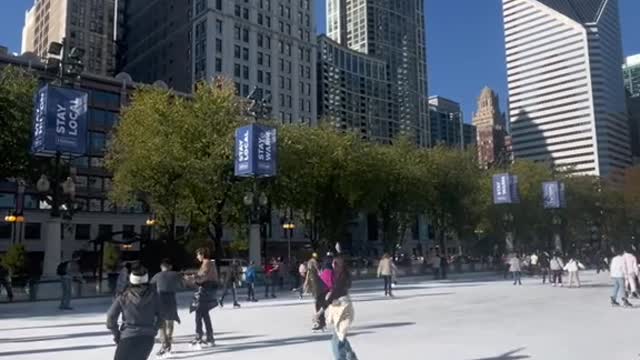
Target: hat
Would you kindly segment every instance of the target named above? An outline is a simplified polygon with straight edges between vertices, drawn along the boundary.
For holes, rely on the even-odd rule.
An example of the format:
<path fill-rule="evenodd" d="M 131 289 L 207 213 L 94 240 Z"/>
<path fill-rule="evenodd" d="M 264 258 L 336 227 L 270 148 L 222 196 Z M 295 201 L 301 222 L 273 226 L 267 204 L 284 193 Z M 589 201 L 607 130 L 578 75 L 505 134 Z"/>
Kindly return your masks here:
<path fill-rule="evenodd" d="M 129 282 L 133 285 L 139 285 L 148 283 L 149 279 L 147 270 L 142 266 L 138 266 L 133 268 L 129 277 Z"/>

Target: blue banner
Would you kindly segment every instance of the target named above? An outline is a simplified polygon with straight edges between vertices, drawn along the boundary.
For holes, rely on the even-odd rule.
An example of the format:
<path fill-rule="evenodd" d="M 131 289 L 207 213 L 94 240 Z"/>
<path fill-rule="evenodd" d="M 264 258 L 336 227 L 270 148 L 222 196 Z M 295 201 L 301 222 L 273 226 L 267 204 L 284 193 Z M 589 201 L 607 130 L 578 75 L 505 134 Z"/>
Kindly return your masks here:
<path fill-rule="evenodd" d="M 241 177 L 274 177 L 277 173 L 277 133 L 275 128 L 256 124 L 252 124 L 237 129 L 235 136 L 235 175 Z"/>
<path fill-rule="evenodd" d="M 566 192 L 564 183 L 557 181 L 551 181 L 549 182 L 545 182 L 542 184 L 543 188 L 543 204 L 544 208 L 549 209 L 558 209 L 566 207 L 566 200 L 565 196 Z"/>
<path fill-rule="evenodd" d="M 87 120 L 88 94 L 82 91 L 45 85 L 36 94 L 34 104 L 34 111 L 32 141 L 31 152 L 36 155 L 51 155 L 57 153 L 75 155 L 86 155 L 87 139 Z"/>
<path fill-rule="evenodd" d="M 506 173 L 504 174 L 497 174 L 493 176 L 493 198 L 494 204 L 510 204 L 519 202 L 518 181 L 518 177 Z"/>

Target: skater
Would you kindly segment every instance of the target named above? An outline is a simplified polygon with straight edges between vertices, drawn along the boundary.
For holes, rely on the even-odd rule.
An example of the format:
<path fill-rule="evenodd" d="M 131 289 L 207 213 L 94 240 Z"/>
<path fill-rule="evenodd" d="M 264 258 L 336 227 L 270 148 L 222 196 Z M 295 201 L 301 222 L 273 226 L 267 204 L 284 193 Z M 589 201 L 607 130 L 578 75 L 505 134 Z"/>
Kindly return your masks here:
<path fill-rule="evenodd" d="M 282 257 L 278 257 L 277 260 L 278 267 L 277 278 L 279 290 L 281 292 L 285 291 L 286 277 L 288 274 L 288 270 L 289 264 L 285 262 L 284 261 Z"/>
<path fill-rule="evenodd" d="M 354 311 L 352 302 L 349 295 L 349 291 L 351 287 L 351 275 L 346 263 L 340 254 L 333 261 L 334 287 L 327 295 L 328 308 L 326 310 L 326 316 L 329 324 L 333 326 L 332 348 L 335 360 L 358 360 L 347 338 L 348 332 L 354 320 Z"/>
<path fill-rule="evenodd" d="M 265 299 L 272 298 L 276 298 L 275 291 L 276 284 L 278 273 L 278 264 L 275 258 L 272 258 L 270 262 L 266 264 L 264 268 L 265 284 Z"/>
<path fill-rule="evenodd" d="M 299 284 L 298 287 L 299 299 L 301 300 L 303 299 L 304 291 L 304 284 L 306 280 L 307 274 L 307 270 L 308 272 L 307 266 L 304 262 L 300 262 L 299 266 L 298 267 L 298 273 L 299 281 L 298 279 Z"/>
<path fill-rule="evenodd" d="M 115 299 L 107 314 L 107 328 L 113 333 L 114 341 L 117 345 L 114 360 L 146 360 L 153 349 L 154 341 L 159 325 L 163 320 L 159 298 L 155 290 L 148 283 L 148 272 L 141 266 L 137 266 L 132 269 L 130 277 L 130 286 Z M 118 319 L 122 313 L 122 323 L 118 325 Z"/>
<path fill-rule="evenodd" d="M 624 289 L 625 283 L 625 279 L 628 273 L 627 269 L 625 267 L 624 257 L 623 256 L 624 252 L 618 251 L 615 257 L 611 260 L 610 271 L 610 276 L 613 281 L 613 289 L 611 298 L 611 302 L 612 306 L 621 306 L 617 299 L 620 299 L 625 307 L 631 307 L 632 305 L 626 298 Z"/>
<path fill-rule="evenodd" d="M 573 285 L 574 279 L 579 289 L 581 286 L 579 275 L 579 271 L 585 269 L 585 266 L 579 261 L 578 261 L 576 257 L 571 257 L 570 259 L 564 267 L 563 270 L 567 271 L 569 275 L 569 283 L 568 287 L 571 288 Z"/>
<path fill-rule="evenodd" d="M 151 280 L 150 283 L 156 286 L 158 294 L 162 318 L 160 325 L 161 336 L 160 337 L 162 344 L 161 348 L 156 355 L 160 357 L 170 356 L 172 349 L 174 322 L 180 323 L 177 306 L 176 293 L 183 285 L 183 281 L 179 274 L 175 272 L 169 259 L 164 259 L 160 264 L 161 272 L 156 274 Z"/>
<path fill-rule="evenodd" d="M 59 264 L 56 270 L 57 274 L 60 278 L 62 292 L 61 301 L 59 307 L 62 310 L 74 310 L 70 305 L 72 294 L 72 285 L 74 280 L 78 281 L 83 285 L 85 282 L 80 272 L 78 262 L 80 259 L 80 253 L 75 251 L 72 255 L 72 260 L 63 262 Z"/>
<path fill-rule="evenodd" d="M 395 265 L 389 254 L 385 253 L 381 259 L 378 266 L 377 274 L 378 278 L 382 277 L 384 280 L 384 288 L 385 296 L 393 297 L 392 288 L 392 280 L 397 270 Z"/>
<path fill-rule="evenodd" d="M 230 266 L 223 278 L 223 287 L 224 285 L 223 293 L 219 301 L 220 308 L 224 307 L 224 299 L 228 292 L 229 288 L 231 288 L 231 290 L 233 301 L 233 308 L 239 308 L 241 307 L 237 300 L 237 291 L 236 293 L 237 285 L 241 279 L 242 270 L 237 259 L 233 259 Z"/>
<path fill-rule="evenodd" d="M 625 290 L 629 291 L 629 292 L 633 298 L 638 298 L 637 284 L 639 271 L 637 259 L 633 252 L 632 248 L 627 248 L 624 253 L 623 257 L 625 265 L 626 272 L 626 279 Z"/>
<path fill-rule="evenodd" d="M 550 269 L 553 277 L 552 286 L 555 287 L 559 284 L 563 288 L 562 277 L 564 265 L 563 261 L 560 257 L 560 254 L 556 252 L 553 257 L 550 261 Z"/>
<path fill-rule="evenodd" d="M 325 314 L 320 312 L 321 309 L 325 308 L 326 304 L 326 298 L 327 290 L 323 282 L 320 277 L 320 272 L 317 253 L 313 253 L 311 258 L 307 264 L 307 274 L 304 285 L 305 291 L 311 294 L 314 299 L 314 313 L 312 330 L 317 331 L 324 330 L 326 326 L 326 321 Z"/>
<path fill-rule="evenodd" d="M 13 301 L 13 294 L 11 282 L 11 275 L 8 269 L 0 262 L 0 287 L 4 287 L 5 291 L 6 289 L 7 297 L 8 301 L 11 302 Z"/>
<path fill-rule="evenodd" d="M 245 280 L 247 284 L 247 302 L 257 302 L 255 294 L 255 288 L 256 274 L 257 270 L 255 265 L 255 261 L 251 261 L 249 266 L 247 268 L 245 274 Z"/>
<path fill-rule="evenodd" d="M 195 312 L 196 332 L 196 338 L 191 342 L 191 346 L 202 349 L 206 347 L 215 346 L 215 340 L 210 316 L 209 312 L 218 305 L 217 301 L 216 292 L 219 280 L 215 262 L 210 259 L 210 254 L 208 248 L 201 248 L 196 251 L 197 260 L 201 263 L 201 267 L 195 275 L 189 275 L 185 278 L 187 283 L 196 288 L 192 302 L 190 306 L 190 312 Z M 206 337 L 203 341 L 203 324 L 206 330 Z"/>
<path fill-rule="evenodd" d="M 430 260 L 430 262 L 432 269 L 434 277 L 434 279 L 438 279 L 440 275 L 440 269 L 441 259 L 439 255 L 440 254 L 434 253 Z"/>
<path fill-rule="evenodd" d="M 510 267 L 509 270 L 512 274 L 514 281 L 513 285 L 522 285 L 521 280 L 522 264 L 519 256 L 516 252 L 511 258 L 509 262 Z"/>
<path fill-rule="evenodd" d="M 539 265 L 540 271 L 542 278 L 542 283 L 546 285 L 547 277 L 550 283 L 551 282 L 550 265 L 550 257 L 548 253 L 547 252 L 543 252 L 540 256 L 538 262 L 539 260 Z"/>

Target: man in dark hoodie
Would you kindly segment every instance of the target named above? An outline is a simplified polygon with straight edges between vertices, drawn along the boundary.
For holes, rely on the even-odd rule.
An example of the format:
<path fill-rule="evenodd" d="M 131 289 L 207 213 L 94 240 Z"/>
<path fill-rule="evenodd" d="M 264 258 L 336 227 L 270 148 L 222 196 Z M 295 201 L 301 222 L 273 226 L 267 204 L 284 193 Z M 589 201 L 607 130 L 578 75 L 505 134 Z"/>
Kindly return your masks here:
<path fill-rule="evenodd" d="M 183 281 L 181 275 L 172 270 L 173 267 L 169 259 L 163 259 L 160 266 L 161 270 L 151 279 L 150 284 L 155 285 L 158 293 L 161 307 L 162 317 L 160 336 L 162 343 L 162 347 L 156 355 L 159 357 L 170 356 L 172 348 L 172 344 L 174 327 L 174 322 L 180 323 L 176 297 L 176 293 L 183 285 Z"/>
<path fill-rule="evenodd" d="M 141 266 L 134 266 L 132 270 L 129 281 L 130 285 L 124 292 L 115 299 L 107 314 L 107 328 L 113 333 L 114 341 L 117 345 L 114 360 L 142 360 L 147 359 L 153 348 L 154 340 L 162 320 L 161 308 L 158 294 L 154 288 L 150 286 L 147 270 Z M 121 314 L 123 319 L 121 326 L 117 323 Z"/>

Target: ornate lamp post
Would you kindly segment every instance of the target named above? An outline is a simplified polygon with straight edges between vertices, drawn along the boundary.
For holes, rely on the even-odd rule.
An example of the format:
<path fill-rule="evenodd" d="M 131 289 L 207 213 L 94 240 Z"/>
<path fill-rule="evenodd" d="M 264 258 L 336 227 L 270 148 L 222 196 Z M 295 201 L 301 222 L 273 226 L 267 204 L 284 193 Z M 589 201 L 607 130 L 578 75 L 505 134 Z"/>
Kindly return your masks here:
<path fill-rule="evenodd" d="M 514 242 L 513 229 L 514 217 L 511 212 L 507 211 L 503 216 L 503 225 L 505 233 L 505 237 L 506 251 L 509 253 L 513 252 L 514 248 Z"/>
<path fill-rule="evenodd" d="M 291 244 L 293 236 L 294 231 L 296 227 L 296 225 L 290 220 L 292 219 L 288 219 L 282 226 L 285 231 L 287 232 L 288 248 L 288 263 L 291 267 Z"/>
<path fill-rule="evenodd" d="M 254 188 L 254 192 L 247 192 L 243 199 L 244 204 L 250 209 L 250 234 L 249 238 L 250 242 L 250 260 L 253 261 L 257 264 L 261 263 L 262 254 L 260 250 L 262 241 L 261 237 L 262 219 L 263 210 L 268 207 L 269 201 L 265 193 L 261 193 L 256 197 L 257 190 Z M 266 258 L 266 239 L 263 250 Z"/>

